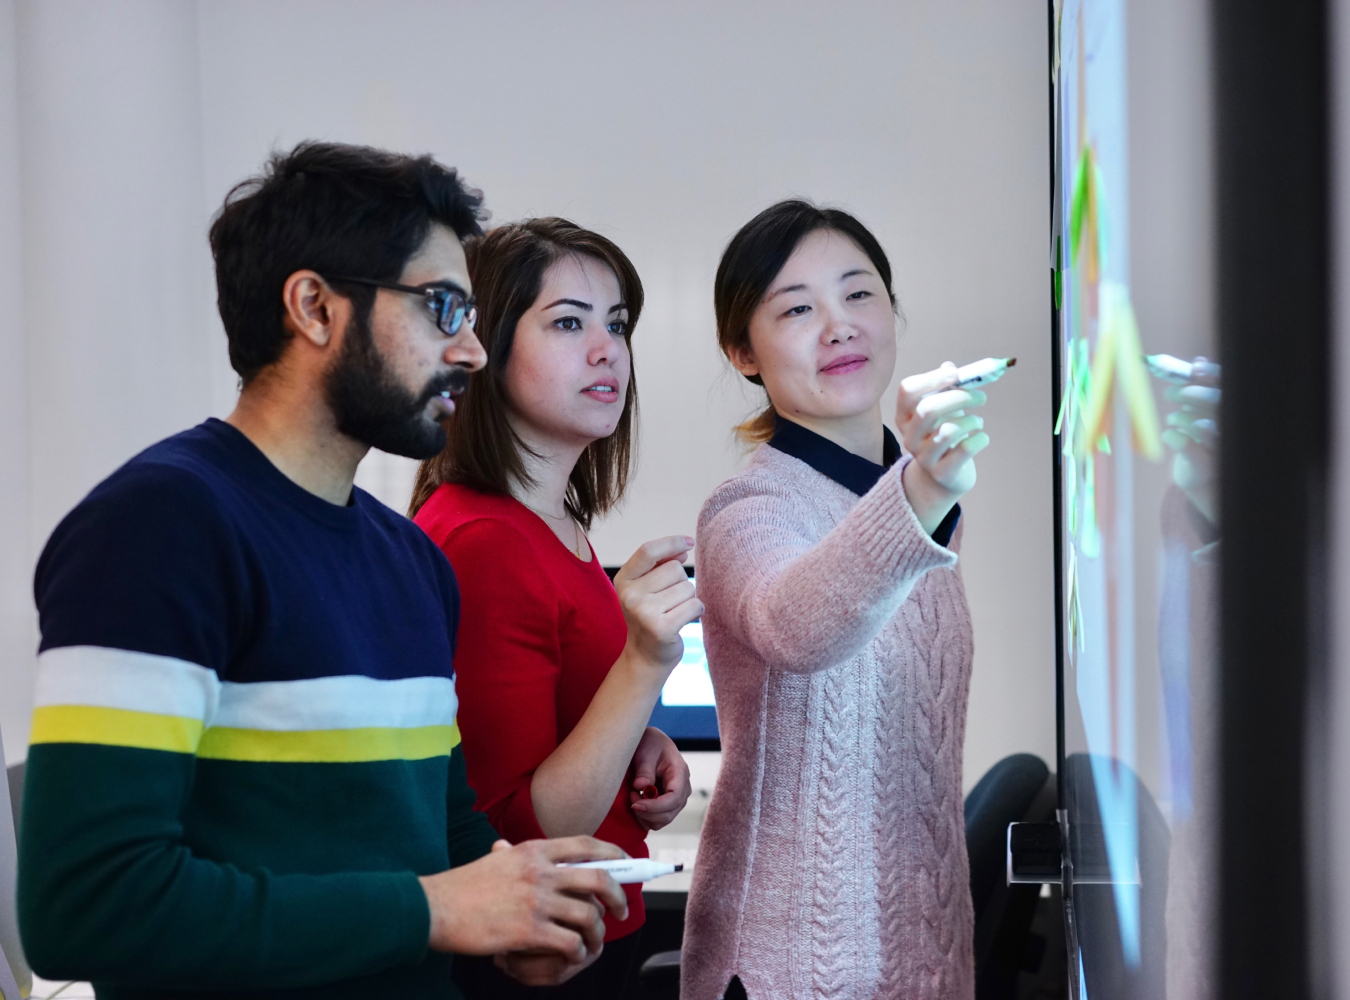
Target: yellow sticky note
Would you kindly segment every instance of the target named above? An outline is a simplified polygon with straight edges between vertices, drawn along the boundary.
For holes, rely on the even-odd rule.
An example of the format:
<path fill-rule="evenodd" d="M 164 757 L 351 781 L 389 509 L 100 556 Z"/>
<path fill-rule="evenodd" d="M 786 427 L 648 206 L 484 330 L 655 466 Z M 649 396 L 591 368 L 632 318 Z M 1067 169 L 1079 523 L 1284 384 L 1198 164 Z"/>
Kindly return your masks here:
<path fill-rule="evenodd" d="M 1099 332 L 1092 364 L 1080 457 L 1086 457 L 1090 442 L 1096 442 L 1107 433 L 1107 421 L 1114 390 L 1118 384 L 1130 416 L 1135 445 L 1139 452 L 1152 461 L 1160 460 L 1163 454 L 1158 415 L 1148 380 L 1137 323 L 1126 287 L 1114 282 L 1102 282 L 1099 288 Z"/>
<path fill-rule="evenodd" d="M 1081 437 L 1078 442 L 1080 458 L 1086 458 L 1105 430 L 1106 419 L 1109 412 L 1116 377 L 1118 324 L 1115 320 L 1114 295 L 1108 294 L 1114 286 L 1104 282 L 1099 291 L 1099 322 L 1096 348 L 1091 362 L 1088 389 Z"/>

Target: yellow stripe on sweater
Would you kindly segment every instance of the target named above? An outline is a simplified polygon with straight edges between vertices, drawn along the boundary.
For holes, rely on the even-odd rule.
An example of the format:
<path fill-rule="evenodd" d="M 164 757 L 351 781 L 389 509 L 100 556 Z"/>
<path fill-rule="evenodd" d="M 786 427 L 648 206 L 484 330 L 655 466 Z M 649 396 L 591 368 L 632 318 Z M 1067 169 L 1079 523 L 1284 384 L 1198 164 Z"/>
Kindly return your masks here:
<path fill-rule="evenodd" d="M 124 709 L 82 705 L 48 705 L 35 708 L 30 740 L 32 744 L 55 743 L 100 744 L 192 754 L 197 750 L 202 738 L 202 723 L 196 719 Z"/>
<path fill-rule="evenodd" d="M 457 723 L 447 726 L 439 725 L 405 728 L 380 727 L 302 731 L 286 731 L 212 727 L 203 734 L 198 752 L 199 757 L 207 759 L 260 762 L 352 763 L 391 760 L 416 760 L 449 755 L 460 742 L 459 728 Z"/>

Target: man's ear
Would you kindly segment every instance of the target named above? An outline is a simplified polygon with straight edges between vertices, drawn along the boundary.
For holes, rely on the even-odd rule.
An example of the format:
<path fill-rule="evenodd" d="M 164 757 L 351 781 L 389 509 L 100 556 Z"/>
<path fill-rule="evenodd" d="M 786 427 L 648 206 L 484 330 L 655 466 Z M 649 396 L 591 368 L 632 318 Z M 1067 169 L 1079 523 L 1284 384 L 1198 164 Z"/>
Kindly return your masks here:
<path fill-rule="evenodd" d="M 299 270 L 288 277 L 283 286 L 284 321 L 293 334 L 303 338 L 317 348 L 325 348 L 337 338 L 349 319 L 352 305 L 350 300 L 336 293 L 320 275 L 310 270 Z"/>
<path fill-rule="evenodd" d="M 761 374 L 754 357 L 753 351 L 749 345 L 731 347 L 727 352 L 728 358 L 735 369 L 744 376 L 748 377 Z"/>

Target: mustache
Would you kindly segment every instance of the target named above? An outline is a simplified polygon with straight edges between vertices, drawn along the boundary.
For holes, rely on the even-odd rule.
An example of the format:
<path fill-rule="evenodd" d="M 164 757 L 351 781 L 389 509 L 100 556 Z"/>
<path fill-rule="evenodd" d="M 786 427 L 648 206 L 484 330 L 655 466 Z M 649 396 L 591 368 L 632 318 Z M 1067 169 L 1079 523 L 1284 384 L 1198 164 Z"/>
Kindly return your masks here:
<path fill-rule="evenodd" d="M 443 392 L 448 391 L 455 397 L 467 390 L 470 380 L 470 372 L 462 367 L 455 367 L 443 375 L 437 377 L 430 382 L 422 395 L 421 403 L 424 404 Z"/>

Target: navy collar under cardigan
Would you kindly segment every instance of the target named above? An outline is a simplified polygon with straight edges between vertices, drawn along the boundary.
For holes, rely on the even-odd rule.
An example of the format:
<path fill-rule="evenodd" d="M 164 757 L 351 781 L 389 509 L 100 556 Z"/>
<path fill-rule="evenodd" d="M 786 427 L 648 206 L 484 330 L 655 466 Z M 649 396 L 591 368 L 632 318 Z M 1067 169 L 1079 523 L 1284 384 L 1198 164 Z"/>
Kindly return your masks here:
<path fill-rule="evenodd" d="M 859 496 L 868 492 L 901 456 L 900 445 L 891 430 L 883 426 L 883 464 L 879 465 L 848 451 L 839 445 L 797 423 L 776 415 L 774 432 L 768 443 L 772 447 L 805 463 L 818 472 Z M 930 536 L 940 545 L 948 546 L 960 516 L 960 507 L 957 503 Z"/>

